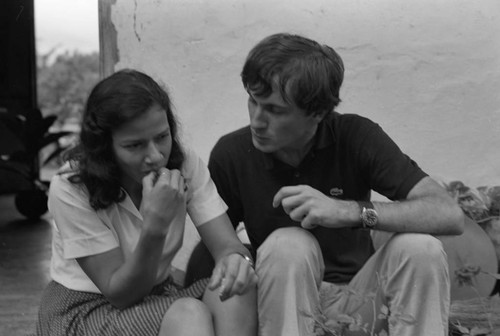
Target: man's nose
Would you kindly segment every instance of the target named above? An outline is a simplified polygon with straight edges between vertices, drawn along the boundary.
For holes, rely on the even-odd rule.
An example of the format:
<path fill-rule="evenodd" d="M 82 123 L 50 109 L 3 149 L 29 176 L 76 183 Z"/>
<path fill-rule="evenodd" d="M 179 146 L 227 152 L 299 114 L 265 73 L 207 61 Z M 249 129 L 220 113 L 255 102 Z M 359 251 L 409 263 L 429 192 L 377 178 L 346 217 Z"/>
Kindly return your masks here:
<path fill-rule="evenodd" d="M 266 127 L 267 122 L 265 116 L 264 111 L 261 106 L 257 104 L 252 110 L 250 114 L 250 119 L 251 127 L 254 128 L 262 128 Z"/>

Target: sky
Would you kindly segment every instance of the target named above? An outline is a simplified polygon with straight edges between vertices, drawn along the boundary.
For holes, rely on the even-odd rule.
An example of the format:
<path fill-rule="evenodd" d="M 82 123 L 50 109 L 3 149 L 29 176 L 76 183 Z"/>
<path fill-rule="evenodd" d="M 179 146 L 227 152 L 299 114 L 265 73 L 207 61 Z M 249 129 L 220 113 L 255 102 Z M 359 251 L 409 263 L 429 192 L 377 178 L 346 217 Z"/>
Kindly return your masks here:
<path fill-rule="evenodd" d="M 41 53 L 45 53 L 56 47 L 56 53 L 62 53 L 66 51 L 72 52 L 77 51 L 83 53 L 88 53 L 100 50 L 99 49 L 98 20 L 98 0 L 34 0 L 35 6 L 35 31 L 37 51 Z"/>

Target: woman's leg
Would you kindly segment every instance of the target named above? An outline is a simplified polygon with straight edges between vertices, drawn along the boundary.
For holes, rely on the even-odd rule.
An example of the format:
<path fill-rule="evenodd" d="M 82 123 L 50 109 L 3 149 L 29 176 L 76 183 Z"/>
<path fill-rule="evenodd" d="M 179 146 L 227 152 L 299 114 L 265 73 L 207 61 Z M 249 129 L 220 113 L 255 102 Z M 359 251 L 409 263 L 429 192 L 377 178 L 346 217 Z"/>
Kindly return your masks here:
<path fill-rule="evenodd" d="M 246 336 L 256 336 L 258 326 L 256 289 L 249 290 L 243 295 L 236 295 L 222 302 L 219 297 L 218 289 L 212 291 L 207 289 L 204 295 L 203 300 L 209 308 L 214 319 L 215 329 L 216 336 L 231 336 L 235 335 Z"/>
<path fill-rule="evenodd" d="M 172 303 L 163 318 L 160 329 L 159 336 L 190 336 L 194 335 L 201 336 L 214 336 L 214 328 L 210 311 L 205 303 L 195 298 L 181 298 Z"/>

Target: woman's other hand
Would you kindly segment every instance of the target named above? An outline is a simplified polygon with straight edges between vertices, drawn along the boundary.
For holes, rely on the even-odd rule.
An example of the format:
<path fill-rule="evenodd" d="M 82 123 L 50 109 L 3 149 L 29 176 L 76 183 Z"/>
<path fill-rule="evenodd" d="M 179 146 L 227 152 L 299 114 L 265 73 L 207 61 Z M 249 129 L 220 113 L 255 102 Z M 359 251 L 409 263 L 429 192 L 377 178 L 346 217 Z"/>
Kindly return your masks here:
<path fill-rule="evenodd" d="M 212 274 L 211 280 L 208 286 L 209 290 L 214 290 L 218 288 L 221 301 L 223 301 L 235 295 L 239 295 L 244 294 L 247 290 L 256 286 L 257 282 L 257 276 L 253 267 L 253 262 L 247 259 L 242 255 L 238 253 L 232 253 L 221 258 L 217 263 Z"/>

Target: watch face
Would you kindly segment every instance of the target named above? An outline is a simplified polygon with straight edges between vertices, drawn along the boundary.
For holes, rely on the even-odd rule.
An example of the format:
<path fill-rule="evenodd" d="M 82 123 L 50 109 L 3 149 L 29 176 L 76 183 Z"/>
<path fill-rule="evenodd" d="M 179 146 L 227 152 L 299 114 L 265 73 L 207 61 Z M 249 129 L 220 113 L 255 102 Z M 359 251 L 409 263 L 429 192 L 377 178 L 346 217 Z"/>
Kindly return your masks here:
<path fill-rule="evenodd" d="M 373 209 L 368 208 L 364 208 L 363 211 L 362 217 L 364 226 L 371 228 L 373 228 L 376 224 L 378 220 L 378 216 L 377 212 Z"/>

